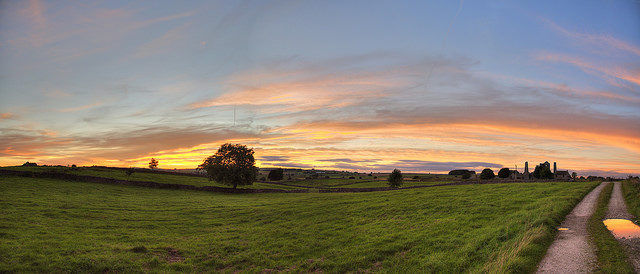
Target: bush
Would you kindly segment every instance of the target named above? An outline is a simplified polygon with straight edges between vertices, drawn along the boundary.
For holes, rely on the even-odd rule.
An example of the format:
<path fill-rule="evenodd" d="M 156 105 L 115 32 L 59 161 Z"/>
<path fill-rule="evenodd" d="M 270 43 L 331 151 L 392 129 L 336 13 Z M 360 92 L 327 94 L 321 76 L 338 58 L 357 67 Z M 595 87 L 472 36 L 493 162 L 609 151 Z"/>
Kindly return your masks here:
<path fill-rule="evenodd" d="M 125 173 L 127 176 L 131 176 L 135 171 L 135 169 L 133 168 L 129 168 L 125 170 Z"/>
<path fill-rule="evenodd" d="M 279 181 L 283 179 L 284 177 L 284 172 L 282 168 L 278 168 L 270 171 L 267 177 L 269 180 L 274 181 Z"/>
<path fill-rule="evenodd" d="M 206 158 L 202 164 L 198 166 L 198 169 L 202 169 L 206 171 L 209 179 L 225 185 L 231 185 L 235 189 L 239 185 L 251 185 L 256 179 L 259 171 L 255 165 L 254 151 L 243 145 L 226 143 L 221 146 L 215 154 Z"/>
<path fill-rule="evenodd" d="M 503 168 L 499 170 L 498 175 L 499 178 L 509 178 L 511 174 L 511 172 L 509 168 Z"/>
<path fill-rule="evenodd" d="M 391 187 L 396 188 L 401 186 L 403 182 L 403 177 L 401 171 L 398 169 L 394 169 L 388 178 L 388 185 Z"/>
<path fill-rule="evenodd" d="M 460 169 L 458 170 L 451 170 L 448 174 L 448 175 L 452 175 L 457 176 L 463 175 L 470 172 L 469 170 Z"/>
<path fill-rule="evenodd" d="M 493 179 L 495 176 L 494 172 L 491 169 L 487 168 L 483 170 L 480 175 L 480 178 L 484 180 Z"/>
<path fill-rule="evenodd" d="M 471 177 L 471 173 L 469 172 L 465 172 L 467 173 L 463 173 L 461 177 L 463 179 L 469 179 Z"/>
<path fill-rule="evenodd" d="M 29 167 L 33 167 L 38 166 L 37 163 L 31 163 L 27 161 L 28 162 L 26 162 L 21 166 Z"/>

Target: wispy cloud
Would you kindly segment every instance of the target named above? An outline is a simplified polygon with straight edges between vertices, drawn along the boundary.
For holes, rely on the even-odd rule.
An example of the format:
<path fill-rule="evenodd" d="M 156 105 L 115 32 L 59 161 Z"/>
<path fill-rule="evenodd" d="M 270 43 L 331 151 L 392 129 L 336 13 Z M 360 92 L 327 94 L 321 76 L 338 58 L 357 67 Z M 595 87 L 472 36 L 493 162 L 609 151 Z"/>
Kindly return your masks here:
<path fill-rule="evenodd" d="M 64 108 L 57 111 L 61 112 L 75 112 L 92 108 L 104 105 L 104 102 L 95 102 L 97 103 L 93 103 L 75 107 Z"/>
<path fill-rule="evenodd" d="M 434 60 L 413 60 L 403 57 L 391 56 L 381 53 L 377 54 L 340 58 L 317 64 L 308 64 L 302 61 L 292 60 L 284 60 L 276 65 L 258 70 L 253 70 L 231 77 L 226 84 L 228 92 L 203 102 L 195 102 L 189 105 L 189 109 L 194 109 L 218 106 L 238 105 L 255 106 L 266 112 L 294 112 L 310 110 L 340 108 L 394 95 L 399 92 L 405 91 L 419 85 L 419 81 L 424 81 L 424 71 Z M 372 60 L 383 60 L 384 64 L 371 65 Z M 442 65 L 446 70 L 450 65 L 446 62 Z"/>
<path fill-rule="evenodd" d="M 541 52 L 535 55 L 536 60 L 567 63 L 575 66 L 581 69 L 585 72 L 602 78 L 612 85 L 625 88 L 630 88 L 626 83 L 631 83 L 640 86 L 640 67 L 635 68 L 623 67 L 619 66 L 611 67 L 604 65 L 597 65 L 588 61 L 578 57 L 552 53 Z"/>
<path fill-rule="evenodd" d="M 165 53 L 170 50 L 172 45 L 173 45 L 182 38 L 185 34 L 187 29 L 190 25 L 190 23 L 186 23 L 173 28 L 169 30 L 164 34 L 160 37 L 154 39 L 138 47 L 137 51 L 134 55 L 135 58 L 143 58 L 156 55 Z"/>
<path fill-rule="evenodd" d="M 45 26 L 47 24 L 47 20 L 44 14 L 45 12 L 45 6 L 43 2 L 39 0 L 29 0 L 28 2 L 28 6 L 20 12 L 24 15 L 29 18 L 37 25 L 41 27 Z"/>
<path fill-rule="evenodd" d="M 70 97 L 71 95 L 70 93 L 63 91 L 59 89 L 54 89 L 54 90 L 43 93 L 45 94 L 45 96 L 52 98 L 63 98 Z"/>
<path fill-rule="evenodd" d="M 555 31 L 564 35 L 569 38 L 574 40 L 579 43 L 587 43 L 593 45 L 602 47 L 606 49 L 611 49 L 618 50 L 630 53 L 640 57 L 640 47 L 616 38 L 609 35 L 586 33 L 571 31 L 546 18 L 540 18 L 546 25 Z"/>
<path fill-rule="evenodd" d="M 30 64 L 25 68 L 30 69 L 48 62 L 62 64 L 82 58 L 106 52 L 110 49 L 122 45 L 121 41 L 135 32 L 159 23 L 182 19 L 194 15 L 196 11 L 183 12 L 147 19 L 140 19 L 136 11 L 119 8 L 112 9 L 106 8 L 98 8 L 91 5 L 75 6 L 52 10 L 44 9 L 45 5 L 39 1 L 33 0 L 28 7 L 21 12 L 29 21 L 22 18 L 14 19 L 23 22 L 25 30 L 8 32 L 4 35 L 2 43 L 7 45 L 9 50 L 18 55 L 30 52 L 37 52 L 34 56 L 38 58 L 37 64 Z M 14 5 L 9 5 L 7 9 L 15 9 Z M 48 20 L 49 17 L 57 20 Z M 7 16 L 13 16 L 10 12 Z"/>

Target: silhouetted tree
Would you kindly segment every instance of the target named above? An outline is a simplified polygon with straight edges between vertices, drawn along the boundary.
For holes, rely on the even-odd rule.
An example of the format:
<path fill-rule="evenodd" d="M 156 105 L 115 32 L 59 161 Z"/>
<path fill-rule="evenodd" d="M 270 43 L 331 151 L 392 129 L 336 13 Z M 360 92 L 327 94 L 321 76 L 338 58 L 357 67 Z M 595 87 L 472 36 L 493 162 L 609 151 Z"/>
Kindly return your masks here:
<path fill-rule="evenodd" d="M 494 172 L 491 169 L 487 168 L 483 170 L 480 175 L 480 179 L 486 180 L 491 179 L 493 179 L 495 176 Z"/>
<path fill-rule="evenodd" d="M 155 158 L 151 158 L 151 159 L 148 166 L 149 166 L 150 169 L 154 169 L 158 167 L 158 163 L 160 163 Z"/>
<path fill-rule="evenodd" d="M 235 188 L 239 185 L 251 185 L 256 179 L 258 174 L 258 170 L 255 166 L 254 150 L 248 148 L 244 145 L 226 143 L 221 146 L 215 154 L 206 158 L 202 164 L 198 166 L 198 169 L 202 169 L 206 171 L 209 179 L 227 185 L 231 185 Z"/>
<path fill-rule="evenodd" d="M 279 181 L 283 179 L 284 177 L 284 172 L 282 168 L 278 168 L 270 171 L 268 175 L 268 179 L 274 181 Z"/>
<path fill-rule="evenodd" d="M 509 178 L 511 173 L 510 169 L 508 168 L 503 168 L 499 170 L 498 175 L 499 178 Z"/>
<path fill-rule="evenodd" d="M 577 173 L 576 172 L 572 172 L 572 174 L 571 175 L 574 180 L 577 178 Z"/>
<path fill-rule="evenodd" d="M 26 162 L 21 166 L 29 167 L 33 167 L 38 166 L 37 163 L 31 163 L 27 161 L 28 162 Z"/>
<path fill-rule="evenodd" d="M 401 171 L 398 169 L 394 169 L 390 174 L 388 178 L 388 186 L 396 188 L 402 185 L 403 181 L 403 177 Z"/>
<path fill-rule="evenodd" d="M 550 164 L 549 162 L 545 162 L 536 166 L 533 173 L 532 174 L 535 178 L 540 179 L 553 179 L 555 175 L 551 172 L 550 168 Z"/>

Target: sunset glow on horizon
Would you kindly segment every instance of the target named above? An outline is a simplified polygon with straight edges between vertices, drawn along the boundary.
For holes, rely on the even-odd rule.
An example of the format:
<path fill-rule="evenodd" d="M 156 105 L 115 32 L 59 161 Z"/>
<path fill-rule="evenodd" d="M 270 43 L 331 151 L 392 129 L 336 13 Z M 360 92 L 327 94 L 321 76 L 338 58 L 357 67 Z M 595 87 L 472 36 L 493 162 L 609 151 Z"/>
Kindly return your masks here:
<path fill-rule="evenodd" d="M 158 159 L 160 168 L 194 168 L 226 142 L 239 143 L 254 148 L 258 166 L 385 172 L 398 168 L 406 172 L 445 173 L 452 169 L 517 168 L 522 171 L 526 160 L 531 168 L 544 161 L 558 162 L 558 168 L 583 175 L 619 176 L 640 175 L 640 1 L 537 1 L 528 3 L 497 1 L 276 1 L 102 2 L 56 3 L 32 0 L 0 3 L 0 166 L 20 165 L 27 161 L 51 165 L 93 165 L 146 167 L 151 157 Z"/>

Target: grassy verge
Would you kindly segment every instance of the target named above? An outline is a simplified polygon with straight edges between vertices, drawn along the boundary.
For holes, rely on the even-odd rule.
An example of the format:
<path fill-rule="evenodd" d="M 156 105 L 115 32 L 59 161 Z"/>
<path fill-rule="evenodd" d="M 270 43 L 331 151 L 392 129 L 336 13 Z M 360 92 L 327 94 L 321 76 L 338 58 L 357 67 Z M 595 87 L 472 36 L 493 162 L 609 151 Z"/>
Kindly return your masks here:
<path fill-rule="evenodd" d="M 637 180 L 627 180 L 622 183 L 622 190 L 625 201 L 627 206 L 627 210 L 636 217 L 636 223 L 640 222 L 640 182 Z"/>
<path fill-rule="evenodd" d="M 595 212 L 589 220 L 588 229 L 590 237 L 596 248 L 596 252 L 598 263 L 598 271 L 604 273 L 635 273 L 633 266 L 629 263 L 625 252 L 618 242 L 602 222 L 606 214 L 608 208 L 608 204 L 610 199 L 614 184 L 610 182 L 602 191 L 598 197 Z"/>
<path fill-rule="evenodd" d="M 232 272 L 236 271 L 349 272 L 383 271 L 404 272 L 530 272 L 534 270 L 557 226 L 571 209 L 596 184 L 592 183 L 540 183 L 446 186 L 436 188 L 367 193 L 242 194 L 236 195 L 97 184 L 6 176 L 0 179 L 0 272 Z"/>

